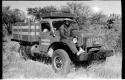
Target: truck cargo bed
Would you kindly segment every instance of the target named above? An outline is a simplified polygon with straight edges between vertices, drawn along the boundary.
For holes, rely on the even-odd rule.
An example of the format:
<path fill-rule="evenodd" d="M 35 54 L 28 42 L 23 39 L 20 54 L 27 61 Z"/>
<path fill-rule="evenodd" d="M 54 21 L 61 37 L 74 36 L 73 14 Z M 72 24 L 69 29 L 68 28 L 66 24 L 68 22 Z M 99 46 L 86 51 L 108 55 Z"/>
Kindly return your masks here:
<path fill-rule="evenodd" d="M 40 33 L 40 24 L 38 23 L 29 23 L 31 24 L 25 23 L 18 23 L 12 26 L 12 37 L 13 35 L 12 40 L 19 41 L 35 42 L 38 41 L 38 37 Z"/>

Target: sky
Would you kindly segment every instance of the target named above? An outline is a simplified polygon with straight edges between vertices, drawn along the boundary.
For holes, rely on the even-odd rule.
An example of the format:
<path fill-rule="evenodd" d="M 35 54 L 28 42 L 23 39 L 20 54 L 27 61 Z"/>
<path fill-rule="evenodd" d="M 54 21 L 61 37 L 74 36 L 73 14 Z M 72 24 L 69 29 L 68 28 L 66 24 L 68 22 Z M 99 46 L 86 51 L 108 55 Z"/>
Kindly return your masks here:
<path fill-rule="evenodd" d="M 22 10 L 26 12 L 26 9 L 30 7 L 43 7 L 52 5 L 53 6 L 60 8 L 60 6 L 65 6 L 67 2 L 73 2 L 73 1 L 6 1 L 2 1 L 2 6 L 8 6 L 8 5 L 12 8 L 17 8 Z M 75 1 L 74 2 L 83 3 L 84 6 L 84 4 L 90 6 L 92 9 L 93 10 L 97 12 L 102 11 L 104 14 L 109 15 L 110 13 L 121 14 L 121 1 Z"/>

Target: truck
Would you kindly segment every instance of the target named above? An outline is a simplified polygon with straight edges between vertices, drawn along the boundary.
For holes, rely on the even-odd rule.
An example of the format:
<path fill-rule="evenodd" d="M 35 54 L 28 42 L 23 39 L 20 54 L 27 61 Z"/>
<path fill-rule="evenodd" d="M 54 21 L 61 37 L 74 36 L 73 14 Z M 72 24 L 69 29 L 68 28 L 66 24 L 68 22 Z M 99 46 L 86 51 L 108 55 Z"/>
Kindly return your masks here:
<path fill-rule="evenodd" d="M 51 63 L 53 70 L 57 73 L 65 74 L 70 72 L 70 70 L 72 67 L 72 65 L 78 66 L 79 65 L 83 65 L 91 63 L 94 60 L 106 60 L 106 57 L 109 57 L 113 55 L 113 51 L 111 50 L 106 50 L 102 48 L 104 46 L 100 44 L 100 41 L 102 41 L 101 36 L 96 36 L 94 37 L 93 35 L 91 36 L 81 30 L 77 28 L 73 30 L 72 29 L 72 34 L 75 33 L 75 36 L 72 37 L 71 42 L 72 40 L 78 49 L 80 49 L 78 48 L 76 43 L 78 43 L 82 46 L 80 46 L 84 51 L 85 49 L 85 54 L 77 55 L 74 53 L 73 52 L 71 48 L 64 42 L 60 41 L 59 29 L 62 24 L 63 24 L 64 20 L 68 20 L 69 21 L 73 24 L 78 24 L 76 20 L 75 22 L 74 15 L 70 13 L 60 12 L 50 12 L 52 13 L 42 14 L 41 17 L 42 17 L 40 21 L 19 22 L 13 25 L 12 30 L 12 36 L 13 36 L 11 40 L 14 41 L 18 42 L 20 45 L 19 52 L 22 58 L 23 57 L 26 61 L 27 59 L 31 59 L 35 60 L 38 59 L 42 61 L 49 62 Z"/>

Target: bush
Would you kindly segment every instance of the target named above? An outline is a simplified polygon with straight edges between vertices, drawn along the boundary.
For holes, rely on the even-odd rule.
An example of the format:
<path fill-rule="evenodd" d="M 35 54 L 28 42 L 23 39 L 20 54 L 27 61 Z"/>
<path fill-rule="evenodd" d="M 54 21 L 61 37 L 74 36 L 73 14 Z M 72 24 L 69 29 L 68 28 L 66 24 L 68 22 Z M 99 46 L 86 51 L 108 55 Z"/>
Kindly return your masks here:
<path fill-rule="evenodd" d="M 20 57 L 18 52 L 17 54 L 17 51 L 19 47 L 20 46 L 16 43 L 12 42 L 4 42 L 3 45 L 2 53 L 3 57 L 3 70 L 6 70 L 7 67 L 12 64 L 15 64 Z"/>
<path fill-rule="evenodd" d="M 114 50 L 117 54 L 117 52 L 121 52 L 122 48 L 121 50 L 122 46 L 122 42 L 121 27 L 121 23 L 122 22 L 118 21 L 113 24 L 113 28 L 111 29 L 106 29 L 105 26 L 107 25 L 103 25 L 95 24 L 87 26 L 83 26 L 84 28 L 83 32 L 85 32 L 84 34 L 87 34 L 85 33 L 90 34 L 88 36 L 94 37 L 95 36 L 101 36 L 103 40 L 102 42 L 104 46 L 105 49 Z M 86 32 L 85 31 L 86 29 Z"/>

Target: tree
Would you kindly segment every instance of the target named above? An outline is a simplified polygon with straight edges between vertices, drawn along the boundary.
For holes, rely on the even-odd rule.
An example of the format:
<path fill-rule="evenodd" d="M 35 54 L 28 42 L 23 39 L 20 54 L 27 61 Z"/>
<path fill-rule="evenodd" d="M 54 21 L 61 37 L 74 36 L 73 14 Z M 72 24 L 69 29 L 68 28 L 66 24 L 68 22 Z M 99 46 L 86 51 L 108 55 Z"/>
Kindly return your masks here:
<path fill-rule="evenodd" d="M 77 16 L 82 15 L 87 17 L 91 15 L 92 12 L 89 6 L 85 5 L 85 4 L 73 2 L 69 2 L 68 4 L 67 2 L 67 7 L 69 8 L 71 12 Z"/>
<path fill-rule="evenodd" d="M 107 40 L 109 41 L 109 45 L 111 43 L 113 43 L 112 45 L 113 49 L 114 47 L 115 52 L 120 51 L 121 53 L 122 47 L 122 26 L 121 25 L 122 23 L 120 15 L 114 14 L 112 14 L 108 17 L 106 30 L 108 34 L 107 35 Z M 112 42 L 116 42 L 114 43 Z"/>
<path fill-rule="evenodd" d="M 10 33 L 11 35 L 11 31 L 12 25 L 16 23 L 17 22 L 24 21 L 25 17 L 25 15 L 21 10 L 17 9 L 10 9 L 10 6 L 6 6 L 4 7 L 3 5 L 2 10 L 2 25 L 3 23 L 4 27 L 7 27 L 3 29 L 7 29 L 9 35 Z"/>
<path fill-rule="evenodd" d="M 104 14 L 101 12 L 99 13 L 93 14 L 90 19 L 91 20 L 91 24 L 98 24 L 105 25 L 107 21 L 108 17 Z"/>
<path fill-rule="evenodd" d="M 57 9 L 53 6 L 48 6 L 41 8 L 42 7 L 29 8 L 27 10 L 29 15 L 31 15 L 35 16 L 36 19 L 41 19 L 41 15 L 44 14 L 45 14 L 52 11 L 56 11 Z"/>
<path fill-rule="evenodd" d="M 81 25 L 85 25 L 87 22 L 92 13 L 92 12 L 89 6 L 86 5 L 81 3 L 70 2 L 68 3 L 67 4 L 67 9 L 69 9 L 71 13 L 73 13 L 75 16 L 76 21 L 78 22 L 79 26 L 84 27 Z"/>
<path fill-rule="evenodd" d="M 12 11 L 10 10 L 10 6 L 5 6 L 7 7 L 2 7 L 2 24 L 3 24 L 5 28 L 2 28 L 5 30 L 6 28 L 9 33 L 11 32 L 9 32 L 10 30 L 10 24 L 12 21 L 11 17 Z"/>
<path fill-rule="evenodd" d="M 29 15 L 31 15 L 35 16 L 36 19 L 40 17 L 40 9 L 41 11 L 43 10 L 39 7 L 40 8 L 36 7 L 34 8 L 28 8 L 27 11 Z"/>
<path fill-rule="evenodd" d="M 121 21 L 121 19 L 120 15 L 114 14 L 115 13 L 111 14 L 110 15 L 107 21 L 107 28 L 109 29 L 111 29 L 116 26 L 113 25 L 115 24 L 119 21 Z"/>
<path fill-rule="evenodd" d="M 41 8 L 46 12 L 57 11 L 57 8 L 53 6 L 48 6 Z"/>
<path fill-rule="evenodd" d="M 59 11 L 65 12 L 72 13 L 69 7 L 66 6 L 62 6 L 60 10 Z"/>

